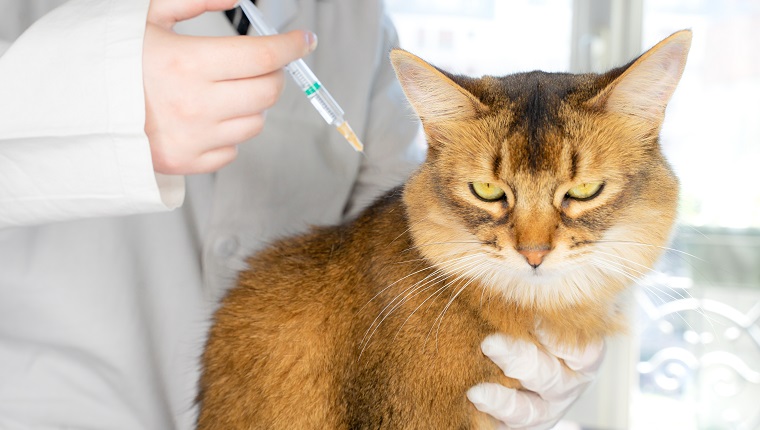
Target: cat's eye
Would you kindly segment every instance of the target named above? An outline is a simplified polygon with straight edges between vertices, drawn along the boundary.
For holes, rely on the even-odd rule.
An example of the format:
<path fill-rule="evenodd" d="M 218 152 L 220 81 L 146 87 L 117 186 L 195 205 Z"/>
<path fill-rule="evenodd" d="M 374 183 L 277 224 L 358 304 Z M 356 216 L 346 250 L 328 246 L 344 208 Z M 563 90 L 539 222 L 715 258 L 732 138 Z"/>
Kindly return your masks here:
<path fill-rule="evenodd" d="M 504 198 L 505 194 L 504 190 L 496 185 L 492 183 L 486 182 L 470 182 L 470 188 L 473 194 L 483 200 L 488 202 L 492 202 L 500 200 Z"/>
<path fill-rule="evenodd" d="M 590 200 L 594 198 L 600 194 L 604 186 L 604 182 L 600 181 L 594 181 L 580 184 L 574 187 L 567 191 L 566 198 L 570 198 L 576 200 L 583 201 Z"/>

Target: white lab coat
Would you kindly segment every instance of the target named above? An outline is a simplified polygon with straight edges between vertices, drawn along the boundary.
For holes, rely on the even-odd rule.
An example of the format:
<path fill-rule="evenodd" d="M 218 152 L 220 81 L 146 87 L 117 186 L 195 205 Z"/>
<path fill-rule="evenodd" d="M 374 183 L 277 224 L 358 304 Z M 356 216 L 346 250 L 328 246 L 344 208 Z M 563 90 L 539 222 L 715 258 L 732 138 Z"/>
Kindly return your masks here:
<path fill-rule="evenodd" d="M 387 60 L 387 51 L 396 43 L 394 29 L 383 16 L 381 0 L 259 0 L 263 12 L 279 30 L 309 28 L 319 35 L 319 47 L 306 60 L 345 110 L 347 119 L 366 145 L 366 157 L 357 154 L 332 127 L 327 126 L 294 85 L 287 85 L 279 104 L 269 111 L 264 132 L 240 147 L 238 159 L 215 174 L 183 178 L 154 175 L 144 131 L 144 104 L 141 80 L 141 51 L 148 0 L 0 1 L 0 38 L 13 43 L 0 60 L 0 428 L 184 429 L 193 427 L 198 360 L 212 310 L 248 254 L 276 236 L 302 231 L 309 224 L 336 224 L 384 190 L 402 181 L 418 160 L 419 153 L 411 143 L 418 127 L 411 117 Z M 234 34 L 222 13 L 211 13 L 180 25 L 177 31 L 210 34 Z M 42 18 L 19 38 L 26 26 L 58 3 L 65 5 Z"/>

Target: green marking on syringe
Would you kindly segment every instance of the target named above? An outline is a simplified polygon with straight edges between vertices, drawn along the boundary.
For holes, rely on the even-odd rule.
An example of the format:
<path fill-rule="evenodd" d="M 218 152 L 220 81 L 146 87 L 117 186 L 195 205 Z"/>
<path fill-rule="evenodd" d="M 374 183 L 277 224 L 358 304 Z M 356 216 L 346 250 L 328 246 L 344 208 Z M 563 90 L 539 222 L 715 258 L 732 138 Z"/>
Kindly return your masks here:
<path fill-rule="evenodd" d="M 308 96 L 312 95 L 313 94 L 317 92 L 320 88 L 321 87 L 319 82 L 316 82 L 313 84 L 305 90 L 305 94 Z"/>

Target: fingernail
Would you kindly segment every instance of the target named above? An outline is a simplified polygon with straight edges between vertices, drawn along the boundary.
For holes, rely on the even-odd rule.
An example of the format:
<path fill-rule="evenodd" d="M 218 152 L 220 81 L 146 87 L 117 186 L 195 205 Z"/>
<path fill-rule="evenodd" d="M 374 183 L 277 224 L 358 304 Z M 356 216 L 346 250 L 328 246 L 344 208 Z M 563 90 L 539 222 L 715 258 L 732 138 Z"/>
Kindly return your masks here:
<path fill-rule="evenodd" d="M 476 386 L 469 389 L 466 393 L 468 399 L 478 410 L 483 411 L 488 409 L 488 405 L 484 401 L 485 394 L 483 392 L 483 388 L 479 386 Z"/>
<path fill-rule="evenodd" d="M 489 356 L 489 357 L 497 355 L 501 356 L 509 354 L 509 349 L 506 344 L 508 340 L 498 335 L 493 335 L 486 337 L 481 345 L 481 349 L 485 355 Z"/>
<path fill-rule="evenodd" d="M 308 53 L 309 52 L 311 52 L 315 50 L 318 44 L 318 40 L 316 34 L 307 31 L 306 34 L 306 39 L 309 49 Z"/>

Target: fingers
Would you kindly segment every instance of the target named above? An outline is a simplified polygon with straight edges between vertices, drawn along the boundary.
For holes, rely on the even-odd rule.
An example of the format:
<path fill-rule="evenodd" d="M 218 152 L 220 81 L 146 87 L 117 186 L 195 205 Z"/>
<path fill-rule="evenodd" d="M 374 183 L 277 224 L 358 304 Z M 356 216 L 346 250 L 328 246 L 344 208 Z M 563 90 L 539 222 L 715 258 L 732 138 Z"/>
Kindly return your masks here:
<path fill-rule="evenodd" d="M 580 373 L 595 373 L 599 368 L 603 360 L 606 349 L 605 343 L 602 341 L 595 342 L 589 345 L 583 350 L 578 350 L 557 345 L 547 334 L 541 330 L 537 330 L 537 336 L 539 341 L 550 353 L 563 360 L 568 368 Z"/>
<path fill-rule="evenodd" d="M 543 429 L 550 428 L 556 420 L 548 418 L 548 403 L 534 393 L 507 388 L 498 384 L 486 383 L 481 383 L 467 391 L 467 397 L 478 410 L 487 414 L 515 429 L 530 427 L 532 429 Z"/>
<path fill-rule="evenodd" d="M 179 174 L 187 175 L 188 174 L 196 174 L 213 172 L 234 161 L 237 155 L 237 146 L 227 146 L 208 151 L 191 159 L 187 159 L 187 163 L 178 163 L 179 158 L 167 158 L 168 163 L 160 163 L 161 158 L 154 155 L 154 169 L 157 173 L 170 174 L 174 175 Z"/>
<path fill-rule="evenodd" d="M 317 36 L 307 31 L 295 30 L 290 32 L 271 36 L 243 37 L 219 37 L 193 38 L 192 42 L 197 45 L 194 50 L 194 55 L 201 60 L 199 66 L 208 78 L 215 81 L 242 79 L 267 74 L 284 67 L 288 64 L 312 52 L 317 46 Z"/>
<path fill-rule="evenodd" d="M 197 159 L 195 161 L 192 168 L 189 172 L 191 174 L 206 173 L 215 171 L 232 162 L 236 158 L 238 149 L 237 146 L 232 145 L 219 148 L 205 153 Z"/>
<path fill-rule="evenodd" d="M 214 126 L 192 128 L 184 127 L 181 133 L 149 133 L 151 152 L 154 170 L 159 173 L 168 174 L 193 174 L 213 172 L 234 160 L 237 154 L 237 144 L 260 133 L 264 124 L 264 114 L 258 114 L 249 116 L 231 119 Z"/>
<path fill-rule="evenodd" d="M 163 65 L 166 72 L 178 75 L 188 75 L 210 81 L 219 81 L 245 79 L 269 74 L 278 70 L 309 53 L 316 47 L 316 35 L 307 31 L 295 30 L 287 33 L 270 36 L 244 37 L 239 36 L 221 37 L 204 37 L 180 35 L 164 30 L 153 24 L 148 24 L 146 31 L 146 51 L 156 43 L 161 43 L 170 49 L 160 50 L 161 57 L 147 59 Z"/>
<path fill-rule="evenodd" d="M 285 78 L 281 70 L 253 78 L 225 81 L 212 83 L 209 90 L 209 94 L 202 100 L 197 100 L 196 103 L 202 103 L 208 106 L 216 106 L 217 112 L 208 112 L 215 117 L 228 119 L 257 114 L 269 109 L 276 103 L 283 89 Z"/>
<path fill-rule="evenodd" d="M 483 352 L 502 369 L 507 376 L 519 380 L 525 389 L 535 392 L 543 398 L 549 400 L 562 400 L 570 397 L 574 399 L 577 395 L 592 380 L 589 375 L 571 370 L 562 365 L 557 357 L 541 350 L 533 343 L 509 338 L 501 334 L 495 334 L 487 337 L 481 345 Z"/>
<path fill-rule="evenodd" d="M 225 146 L 236 145 L 257 135 L 261 132 L 264 126 L 265 118 L 265 113 L 261 113 L 248 116 L 233 118 L 225 121 L 219 125 L 218 140 L 219 138 L 218 146 Z"/>
<path fill-rule="evenodd" d="M 556 385 L 562 377 L 563 370 L 561 364 L 557 359 L 546 354 L 539 350 L 536 345 L 530 342 L 509 338 L 502 334 L 496 334 L 486 337 L 481 346 L 484 354 L 497 364 L 507 376 L 519 380 L 524 388 L 542 395 L 552 387 Z"/>

